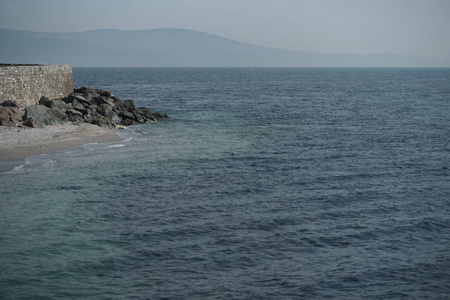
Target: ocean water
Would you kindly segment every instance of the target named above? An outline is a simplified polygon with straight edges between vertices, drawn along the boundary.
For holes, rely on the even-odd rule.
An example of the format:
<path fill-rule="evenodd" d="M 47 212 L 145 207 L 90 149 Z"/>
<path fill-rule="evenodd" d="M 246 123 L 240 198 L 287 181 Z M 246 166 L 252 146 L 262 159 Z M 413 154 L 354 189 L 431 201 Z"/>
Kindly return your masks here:
<path fill-rule="evenodd" d="M 434 299 L 450 299 L 450 69 L 220 69 L 74 68 L 75 85 L 110 90 L 123 100 L 130 98 L 137 104 L 170 115 L 166 121 L 135 126 L 121 132 L 122 142 L 79 146 L 56 154 L 31 157 L 11 171 L 0 173 L 0 299 Z"/>

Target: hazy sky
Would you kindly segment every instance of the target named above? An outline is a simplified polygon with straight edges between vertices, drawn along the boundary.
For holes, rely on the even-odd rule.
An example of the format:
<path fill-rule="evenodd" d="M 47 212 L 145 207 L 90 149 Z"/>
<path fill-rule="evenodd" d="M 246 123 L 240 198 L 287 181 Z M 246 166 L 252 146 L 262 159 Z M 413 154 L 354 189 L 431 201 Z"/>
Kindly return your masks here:
<path fill-rule="evenodd" d="M 94 29 L 118 29 L 133 30 L 163 28 L 167 27 L 197 30 L 241 41 L 270 47 L 328 53 L 394 53 L 414 56 L 450 59 L 450 0 L 220 0 L 50 0 L 0 0 L 0 28 L 56 32 L 66 32 L 83 31 Z"/>

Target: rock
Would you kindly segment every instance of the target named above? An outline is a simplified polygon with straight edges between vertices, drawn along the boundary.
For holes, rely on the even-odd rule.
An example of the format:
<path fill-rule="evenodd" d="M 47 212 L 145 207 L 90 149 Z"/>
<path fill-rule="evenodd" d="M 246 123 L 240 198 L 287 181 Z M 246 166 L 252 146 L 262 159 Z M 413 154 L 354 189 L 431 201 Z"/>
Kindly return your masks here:
<path fill-rule="evenodd" d="M 159 119 L 168 118 L 168 115 L 167 114 L 163 114 L 158 112 L 156 112 L 152 114 L 155 118 Z"/>
<path fill-rule="evenodd" d="M 66 109 L 65 111 L 69 121 L 73 123 L 80 123 L 80 124 L 85 122 L 84 115 L 88 115 L 88 113 L 85 114 L 81 111 L 74 109 Z M 87 110 L 83 108 L 80 110 L 84 110 L 88 111 Z"/>
<path fill-rule="evenodd" d="M 112 107 L 107 106 L 105 110 L 99 108 L 97 111 L 94 111 L 89 115 L 84 116 L 84 121 L 88 123 L 99 125 L 99 126 L 112 128 L 116 124 L 118 124 L 122 122 L 122 118 L 117 115 L 111 108 Z"/>
<path fill-rule="evenodd" d="M 65 111 L 67 115 L 73 115 L 82 117 L 83 115 L 83 113 L 74 109 L 66 109 Z"/>
<path fill-rule="evenodd" d="M 134 120 L 130 119 L 123 119 L 121 123 L 120 124 L 124 126 L 129 126 L 134 125 L 137 123 Z"/>
<path fill-rule="evenodd" d="M 104 98 L 102 97 L 96 96 L 98 97 L 96 97 L 91 101 L 94 103 L 100 106 L 101 105 L 106 102 L 104 102 Z"/>
<path fill-rule="evenodd" d="M 47 107 L 52 108 L 53 103 L 52 103 L 53 101 L 48 98 L 44 96 L 42 96 L 38 102 L 41 105 L 43 105 Z"/>
<path fill-rule="evenodd" d="M 11 126 L 9 125 L 5 125 L 7 124 L 5 123 L 10 121 L 9 117 L 10 119 L 9 109 L 5 107 L 0 107 L 0 124 L 4 126 Z"/>
<path fill-rule="evenodd" d="M 79 107 L 74 107 L 74 111 L 75 110 L 83 114 L 84 115 L 85 115 L 89 114 L 90 110 L 82 107 L 81 108 Z"/>
<path fill-rule="evenodd" d="M 11 100 L 5 100 L 7 101 L 2 101 L 4 102 L 0 103 L 0 106 L 5 107 L 14 107 L 19 108 L 18 104 L 15 101 Z"/>
<path fill-rule="evenodd" d="M 39 101 L 39 104 L 43 105 L 50 108 L 54 108 L 62 110 L 66 109 L 68 106 L 67 104 L 60 99 L 57 99 L 51 100 L 44 96 L 43 95 Z"/>
<path fill-rule="evenodd" d="M 97 90 L 93 88 L 86 87 L 82 87 L 80 88 L 76 88 L 74 89 L 74 93 L 87 94 L 91 93 L 92 95 L 93 93 L 97 94 Z"/>
<path fill-rule="evenodd" d="M 0 125 L 3 126 L 7 126 L 14 127 L 20 125 L 22 117 L 21 116 L 20 110 L 18 107 L 10 106 L 0 106 Z"/>
<path fill-rule="evenodd" d="M 112 125 L 120 123 L 122 120 L 122 118 L 118 116 L 115 112 L 110 109 L 105 111 L 105 115 L 104 115 L 110 124 Z"/>
<path fill-rule="evenodd" d="M 122 102 L 120 99 L 115 96 L 110 96 L 112 97 L 108 97 L 109 100 L 115 103 Z"/>
<path fill-rule="evenodd" d="M 152 116 L 152 114 L 148 108 L 144 107 L 140 107 L 135 109 L 134 113 L 142 115 L 148 118 Z"/>
<path fill-rule="evenodd" d="M 109 91 L 101 90 L 102 89 L 97 89 L 96 92 L 102 96 L 107 97 L 115 97 L 115 95 Z"/>
<path fill-rule="evenodd" d="M 100 89 L 95 89 L 86 87 L 83 87 L 79 88 L 75 88 L 73 93 L 82 94 L 87 100 L 92 101 L 96 98 L 98 97 L 105 98 L 109 98 L 114 102 L 118 100 L 118 99 L 114 94 L 109 91 L 102 90 Z"/>
<path fill-rule="evenodd" d="M 85 98 L 82 94 L 74 93 L 70 94 L 65 98 L 61 99 L 66 103 L 71 103 L 75 100 L 79 103 L 83 105 L 84 106 L 90 106 L 92 103 Z"/>
<path fill-rule="evenodd" d="M 19 120 L 19 123 L 22 119 L 22 115 L 20 109 L 17 107 L 9 107 L 10 115 L 10 116 L 12 119 L 16 119 Z"/>
<path fill-rule="evenodd" d="M 135 116 L 135 120 L 140 123 L 148 123 L 149 121 L 153 121 L 153 118 L 151 113 L 148 109 L 144 107 L 139 107 L 141 108 L 138 108 L 133 111 L 133 115 Z"/>
<path fill-rule="evenodd" d="M 147 123 L 151 120 L 147 118 L 146 118 L 143 116 L 138 114 L 134 114 L 135 118 L 135 120 L 139 123 Z"/>
<path fill-rule="evenodd" d="M 113 108 L 117 111 L 127 111 L 127 109 L 122 101 L 118 101 L 120 102 L 115 102 L 115 108 Z"/>
<path fill-rule="evenodd" d="M 93 118 L 91 114 L 83 116 L 84 122 L 87 123 L 94 124 L 92 123 L 93 119 Z"/>
<path fill-rule="evenodd" d="M 104 99 L 104 104 L 108 105 L 114 108 L 116 105 L 114 101 L 110 98 L 106 98 L 108 99 Z"/>
<path fill-rule="evenodd" d="M 80 123 L 78 124 L 84 123 L 84 120 L 82 116 L 71 114 L 69 114 L 68 117 L 68 121 L 72 122 L 73 123 Z"/>
<path fill-rule="evenodd" d="M 33 128 L 43 128 L 44 126 L 38 121 L 32 118 L 29 118 L 23 122 L 23 125 Z"/>
<path fill-rule="evenodd" d="M 133 100 L 128 99 L 128 100 L 123 101 L 124 107 L 125 105 L 126 110 L 131 111 L 129 110 L 134 110 L 135 108 Z"/>
<path fill-rule="evenodd" d="M 88 114 L 90 110 L 89 111 L 89 106 L 84 106 L 77 101 L 78 100 L 73 100 L 72 104 L 71 102 L 72 108 L 72 109 L 80 112 L 84 115 Z"/>
<path fill-rule="evenodd" d="M 76 93 L 80 93 L 84 96 L 83 97 L 87 99 L 87 100 L 92 102 L 94 98 L 99 96 L 96 89 L 84 87 L 79 88 L 81 89 L 75 89 L 74 92 Z"/>
<path fill-rule="evenodd" d="M 101 127 L 105 127 L 110 128 L 112 127 L 112 124 L 109 122 L 108 121 L 106 117 L 100 115 L 98 116 L 92 117 L 92 122 L 90 123 L 97 125 Z"/>
<path fill-rule="evenodd" d="M 54 108 L 62 110 L 66 109 L 68 106 L 64 101 L 63 103 L 62 99 L 55 99 L 53 100 L 52 100 L 51 104 L 51 108 Z"/>
<path fill-rule="evenodd" d="M 82 123 L 83 122 L 94 124 L 104 127 L 125 126 L 133 125 L 139 123 L 146 123 L 158 120 L 167 117 L 167 115 L 156 113 L 151 113 L 150 110 L 144 107 L 135 108 L 133 100 L 122 101 L 109 91 L 84 87 L 78 88 L 74 87 L 74 92 L 64 98 L 51 100 L 46 97 L 41 97 L 38 105 L 31 105 L 25 108 L 25 114 L 23 119 L 19 106 L 13 101 L 5 101 L 0 104 L 0 125 L 13 126 L 19 126 L 24 119 L 24 125 L 32 127 L 38 127 L 43 124 L 48 125 L 61 124 L 67 121 Z"/>
<path fill-rule="evenodd" d="M 115 112 L 117 113 L 117 115 L 123 119 L 135 120 L 134 119 L 135 117 L 134 116 L 131 112 L 120 110 Z"/>
<path fill-rule="evenodd" d="M 100 106 L 105 105 L 107 105 L 113 108 L 117 105 L 112 101 L 107 98 L 101 97 L 97 97 L 93 99 L 93 102 Z"/>
<path fill-rule="evenodd" d="M 98 110 L 100 110 L 104 112 L 104 111 L 108 110 L 112 110 L 112 107 L 109 105 L 105 103 L 103 104 L 101 104 Z"/>
<path fill-rule="evenodd" d="M 25 112 L 25 119 L 33 118 L 34 119 L 45 125 L 53 125 L 62 124 L 68 120 L 67 117 L 61 110 L 53 108 L 49 108 L 43 105 L 31 105 L 26 107 Z"/>

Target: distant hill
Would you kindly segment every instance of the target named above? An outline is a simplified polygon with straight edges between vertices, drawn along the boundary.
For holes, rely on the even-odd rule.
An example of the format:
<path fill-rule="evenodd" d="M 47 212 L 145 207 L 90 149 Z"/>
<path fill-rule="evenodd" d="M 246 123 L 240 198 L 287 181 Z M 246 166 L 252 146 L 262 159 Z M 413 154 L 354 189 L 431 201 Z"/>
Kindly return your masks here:
<path fill-rule="evenodd" d="M 0 63 L 31 63 L 54 64 L 69 64 L 76 67 L 88 66 L 95 67 L 273 67 L 450 67 L 450 61 L 429 59 L 390 54 L 357 55 L 351 54 L 325 54 L 269 48 L 240 42 L 201 32 L 181 29 L 167 29 L 162 29 L 127 31 L 119 30 L 95 30 L 83 32 L 63 33 L 34 32 L 4 29 L 0 29 Z"/>

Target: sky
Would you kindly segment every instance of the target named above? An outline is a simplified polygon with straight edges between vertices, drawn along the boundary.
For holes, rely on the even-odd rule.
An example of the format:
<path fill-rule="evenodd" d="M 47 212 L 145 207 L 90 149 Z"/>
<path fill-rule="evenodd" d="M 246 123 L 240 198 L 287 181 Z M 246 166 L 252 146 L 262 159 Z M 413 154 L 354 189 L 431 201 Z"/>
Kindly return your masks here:
<path fill-rule="evenodd" d="M 75 32 L 99 29 L 140 30 L 162 28 L 180 28 L 200 31 L 218 35 L 227 38 L 268 47 L 326 53 L 368 54 L 377 53 L 390 53 L 429 58 L 450 59 L 450 0 L 203 0 L 0 0 L 0 28 L 52 32 Z"/>

